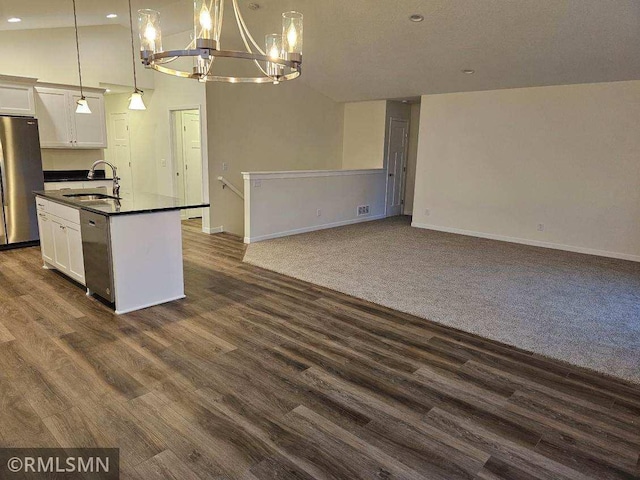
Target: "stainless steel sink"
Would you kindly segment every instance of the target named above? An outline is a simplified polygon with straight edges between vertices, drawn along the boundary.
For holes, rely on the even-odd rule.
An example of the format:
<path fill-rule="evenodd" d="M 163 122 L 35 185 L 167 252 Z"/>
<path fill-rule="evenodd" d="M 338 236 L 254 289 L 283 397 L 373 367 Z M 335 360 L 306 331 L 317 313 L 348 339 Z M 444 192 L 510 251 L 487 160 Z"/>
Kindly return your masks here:
<path fill-rule="evenodd" d="M 94 202 L 100 200 L 119 200 L 119 198 L 104 194 L 96 193 L 79 193 L 75 194 L 67 194 L 62 196 L 75 199 L 82 202 Z"/>

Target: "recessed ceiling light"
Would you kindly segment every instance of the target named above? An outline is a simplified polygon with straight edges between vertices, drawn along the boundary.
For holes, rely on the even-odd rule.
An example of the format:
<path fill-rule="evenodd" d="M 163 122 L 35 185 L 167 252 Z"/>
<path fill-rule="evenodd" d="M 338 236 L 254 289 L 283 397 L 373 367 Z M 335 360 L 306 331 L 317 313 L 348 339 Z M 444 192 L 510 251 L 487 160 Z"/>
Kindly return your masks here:
<path fill-rule="evenodd" d="M 462 70 L 462 73 L 469 75 L 471 75 L 475 73 L 475 70 L 471 69 L 466 69 Z"/>
<path fill-rule="evenodd" d="M 418 23 L 423 21 L 424 20 L 424 16 L 420 14 L 413 14 L 408 18 L 413 22 Z"/>
<path fill-rule="evenodd" d="M 17 17 L 12 17 L 7 20 L 10 23 L 18 23 L 22 21 L 22 19 Z"/>
<path fill-rule="evenodd" d="M 118 15 L 114 13 L 109 13 L 111 14 L 107 14 L 106 17 L 107 18 L 111 19 L 119 17 L 118 16 Z"/>

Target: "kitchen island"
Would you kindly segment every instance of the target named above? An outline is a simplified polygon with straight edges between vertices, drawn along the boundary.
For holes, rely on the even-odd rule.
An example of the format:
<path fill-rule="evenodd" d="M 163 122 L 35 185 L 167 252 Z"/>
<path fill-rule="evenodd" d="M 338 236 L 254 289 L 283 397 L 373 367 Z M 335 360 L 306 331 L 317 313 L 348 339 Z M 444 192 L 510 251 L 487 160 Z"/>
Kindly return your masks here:
<path fill-rule="evenodd" d="M 58 270 L 87 288 L 87 295 L 98 296 L 113 306 L 117 315 L 184 298 L 184 282 L 180 209 L 209 207 L 209 204 L 189 204 L 177 198 L 152 194 L 137 193 L 134 200 L 118 199 L 108 195 L 106 188 L 35 191 L 42 255 L 45 268 Z"/>

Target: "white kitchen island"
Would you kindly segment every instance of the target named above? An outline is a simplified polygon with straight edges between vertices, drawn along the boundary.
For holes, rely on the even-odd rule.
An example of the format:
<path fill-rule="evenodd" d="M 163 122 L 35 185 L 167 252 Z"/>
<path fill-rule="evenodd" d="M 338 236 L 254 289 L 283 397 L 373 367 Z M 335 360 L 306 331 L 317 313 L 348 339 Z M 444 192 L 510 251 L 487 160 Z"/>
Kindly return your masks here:
<path fill-rule="evenodd" d="M 87 294 L 97 296 L 113 306 L 117 315 L 184 298 L 184 282 L 180 209 L 208 207 L 208 204 L 191 205 L 173 197 L 138 194 L 134 201 L 116 199 L 107 195 L 104 189 L 84 189 L 80 190 L 46 191 L 36 192 L 42 255 L 45 268 L 57 269 L 87 288 Z"/>

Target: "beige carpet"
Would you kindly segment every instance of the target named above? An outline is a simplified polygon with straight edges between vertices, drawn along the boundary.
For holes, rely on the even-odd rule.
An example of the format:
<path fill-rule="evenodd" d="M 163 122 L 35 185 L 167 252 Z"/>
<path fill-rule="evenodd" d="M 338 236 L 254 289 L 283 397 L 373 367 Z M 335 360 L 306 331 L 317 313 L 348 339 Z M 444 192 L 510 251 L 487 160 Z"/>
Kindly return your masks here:
<path fill-rule="evenodd" d="M 253 244 L 248 247 L 245 260 L 249 263 L 447 325 L 551 357 L 640 383 L 640 264 L 636 263 L 412 228 L 407 217 L 389 219 L 305 234 Z"/>

